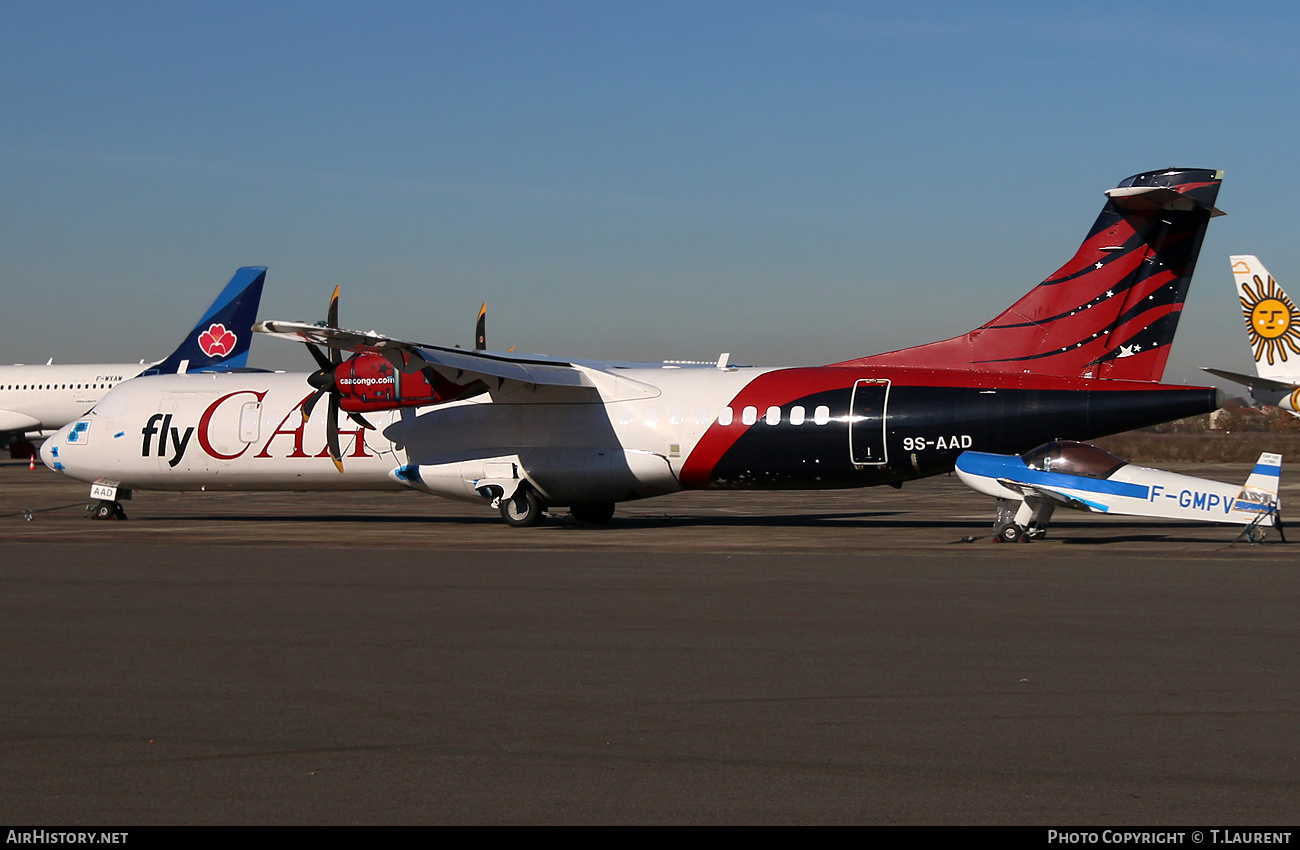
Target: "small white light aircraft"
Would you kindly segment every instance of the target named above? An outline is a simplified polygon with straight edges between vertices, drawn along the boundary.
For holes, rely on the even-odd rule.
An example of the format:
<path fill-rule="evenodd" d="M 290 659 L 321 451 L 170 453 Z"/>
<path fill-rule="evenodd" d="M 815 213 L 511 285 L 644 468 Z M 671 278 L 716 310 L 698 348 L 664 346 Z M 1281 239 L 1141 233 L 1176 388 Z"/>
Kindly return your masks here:
<path fill-rule="evenodd" d="M 139 375 L 232 370 L 246 367 L 251 335 L 266 275 L 266 267 L 248 267 L 239 269 L 213 303 L 167 359 L 154 363 L 58 364 L 0 366 L 0 442 L 23 439 L 27 434 L 47 436 L 90 410 L 114 385 Z"/>
<path fill-rule="evenodd" d="M 566 507 L 580 522 L 608 522 L 617 503 L 689 489 L 822 489 L 888 485 L 949 471 L 962 450 L 1022 451 L 1058 435 L 1086 439 L 1215 410 L 1222 396 L 1216 389 L 1159 384 L 1209 220 L 1223 173 L 1205 169 L 1168 169 L 1135 175 L 1107 192 L 1105 205 L 1072 259 L 994 319 L 953 339 L 823 366 L 774 369 L 732 365 L 725 354 L 714 364 L 592 362 L 413 343 L 337 327 L 337 290 L 324 325 L 263 321 L 258 330 L 306 343 L 320 369 L 309 374 L 158 376 L 124 383 L 109 393 L 91 414 L 66 427 L 41 449 L 46 465 L 96 486 L 97 511 L 109 516 L 128 490 L 353 490 L 401 488 L 495 507 L 511 526 L 535 525 L 549 508 Z"/>
<path fill-rule="evenodd" d="M 1250 387 L 1252 399 L 1262 404 L 1274 405 L 1300 418 L 1300 311 L 1258 259 L 1251 255 L 1233 255 L 1230 259 L 1239 298 L 1256 367 L 1256 376 L 1205 367 L 1204 371 Z"/>
<path fill-rule="evenodd" d="M 996 539 L 1001 542 L 1019 542 L 1043 536 L 1054 510 L 1060 506 L 1088 512 L 1275 527 L 1281 532 L 1279 489 L 1281 455 L 1263 452 L 1243 487 L 1135 465 L 1097 447 L 1070 441 L 1054 441 L 1017 456 L 968 451 L 957 457 L 955 469 L 962 481 L 974 490 L 998 499 Z"/>

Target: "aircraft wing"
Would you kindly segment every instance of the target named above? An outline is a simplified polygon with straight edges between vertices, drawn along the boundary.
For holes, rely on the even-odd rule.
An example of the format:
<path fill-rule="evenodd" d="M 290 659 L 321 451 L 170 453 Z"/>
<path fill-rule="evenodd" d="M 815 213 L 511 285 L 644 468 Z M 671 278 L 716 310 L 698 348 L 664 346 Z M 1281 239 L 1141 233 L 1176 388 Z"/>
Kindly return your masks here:
<path fill-rule="evenodd" d="M 1047 499 L 1072 509 L 1090 512 L 1107 513 L 1108 509 L 1106 505 L 1081 499 L 1053 488 L 999 477 L 998 483 L 1007 489 L 1017 492 L 1026 497 L 1034 496 Z"/>
<path fill-rule="evenodd" d="M 467 378 L 496 379 L 498 389 L 506 380 L 532 387 L 597 387 L 586 370 L 566 361 L 476 350 L 468 350 L 397 340 L 374 333 L 326 327 L 303 322 L 263 321 L 254 326 L 254 332 L 344 351 L 371 351 L 384 355 L 399 369 L 410 372 L 431 366 L 450 380 L 460 382 Z"/>
<path fill-rule="evenodd" d="M 1297 389 L 1297 384 L 1253 375 L 1249 375 L 1206 367 L 1201 367 L 1203 371 L 1224 378 L 1251 388 L 1258 388 L 1276 391 L 1289 392 Z"/>

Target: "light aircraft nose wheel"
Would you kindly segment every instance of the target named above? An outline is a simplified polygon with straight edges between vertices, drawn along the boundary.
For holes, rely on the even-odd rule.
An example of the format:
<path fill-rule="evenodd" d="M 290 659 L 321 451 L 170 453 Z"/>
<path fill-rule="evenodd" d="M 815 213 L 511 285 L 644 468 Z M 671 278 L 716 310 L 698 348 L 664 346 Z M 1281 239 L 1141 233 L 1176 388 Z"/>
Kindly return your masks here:
<path fill-rule="evenodd" d="M 1012 543 L 1021 542 L 1026 539 L 1024 530 L 1014 523 L 1008 523 L 999 527 L 996 532 L 996 539 L 1000 542 Z"/>
<path fill-rule="evenodd" d="M 543 520 L 545 507 L 536 493 L 529 487 L 521 486 L 513 498 L 508 500 L 502 500 L 500 504 L 500 510 L 502 517 L 507 524 L 513 527 L 529 527 L 539 525 Z"/>

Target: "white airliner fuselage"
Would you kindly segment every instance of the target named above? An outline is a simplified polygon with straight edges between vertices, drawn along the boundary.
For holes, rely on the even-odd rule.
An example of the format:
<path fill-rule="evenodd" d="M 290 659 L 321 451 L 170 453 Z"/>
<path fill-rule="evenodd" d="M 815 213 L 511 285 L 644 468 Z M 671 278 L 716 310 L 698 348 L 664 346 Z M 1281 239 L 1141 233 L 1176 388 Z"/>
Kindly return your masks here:
<path fill-rule="evenodd" d="M 45 436 L 86 413 L 116 384 L 138 375 L 147 365 L 141 362 L 128 364 L 110 364 L 26 365 L 0 366 L 0 432 L 38 432 Z"/>

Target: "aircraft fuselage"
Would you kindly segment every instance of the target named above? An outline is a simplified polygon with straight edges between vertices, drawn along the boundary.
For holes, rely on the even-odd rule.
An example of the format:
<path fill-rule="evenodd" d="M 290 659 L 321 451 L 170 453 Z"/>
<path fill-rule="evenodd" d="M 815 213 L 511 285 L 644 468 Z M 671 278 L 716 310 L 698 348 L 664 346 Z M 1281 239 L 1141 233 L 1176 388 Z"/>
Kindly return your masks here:
<path fill-rule="evenodd" d="M 0 366 L 0 433 L 52 431 L 85 414 L 116 384 L 139 375 L 147 366 L 143 363 L 123 364 L 53 364 Z"/>
<path fill-rule="evenodd" d="M 42 450 L 48 464 L 76 479 L 109 479 L 126 489 L 243 490 L 415 489 L 469 501 L 483 501 L 526 479 L 552 505 L 617 502 L 688 489 L 827 489 L 892 484 L 949 471 L 962 450 L 1014 453 L 1055 438 L 1086 439 L 1216 409 L 1217 390 L 1148 383 L 921 369 L 841 366 L 784 369 L 647 367 L 615 368 L 598 388 L 518 388 L 439 405 L 366 414 L 376 429 L 370 432 L 339 416 L 344 475 L 338 474 L 326 449 L 323 407 L 304 424 L 300 409 L 311 393 L 302 374 L 221 374 L 143 377 L 115 388 L 90 415 L 59 432 Z"/>

